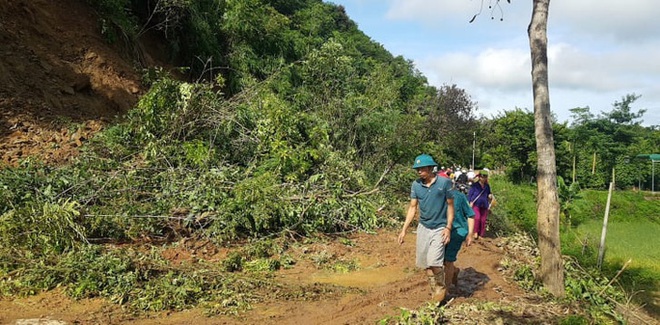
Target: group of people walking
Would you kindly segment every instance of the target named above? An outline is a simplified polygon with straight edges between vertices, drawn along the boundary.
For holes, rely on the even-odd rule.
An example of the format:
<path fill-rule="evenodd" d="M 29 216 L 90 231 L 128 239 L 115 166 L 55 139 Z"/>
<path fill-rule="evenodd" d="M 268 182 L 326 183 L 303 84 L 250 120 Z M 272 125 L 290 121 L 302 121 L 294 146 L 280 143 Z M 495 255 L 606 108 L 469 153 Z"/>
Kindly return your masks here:
<path fill-rule="evenodd" d="M 416 170 L 419 178 L 412 182 L 410 194 L 410 201 L 403 227 L 398 237 L 399 244 L 403 243 L 409 227 L 416 215 L 420 215 L 417 227 L 416 252 L 416 266 L 426 271 L 434 299 L 440 302 L 444 300 L 450 284 L 457 285 L 459 270 L 454 264 L 464 241 L 468 247 L 476 240 L 485 235 L 487 219 L 493 198 L 488 181 L 488 170 L 482 170 L 470 179 L 465 171 L 461 173 L 467 176 L 460 181 L 451 177 L 444 168 L 436 171 L 438 165 L 430 155 L 423 154 L 416 157 L 412 168 Z"/>

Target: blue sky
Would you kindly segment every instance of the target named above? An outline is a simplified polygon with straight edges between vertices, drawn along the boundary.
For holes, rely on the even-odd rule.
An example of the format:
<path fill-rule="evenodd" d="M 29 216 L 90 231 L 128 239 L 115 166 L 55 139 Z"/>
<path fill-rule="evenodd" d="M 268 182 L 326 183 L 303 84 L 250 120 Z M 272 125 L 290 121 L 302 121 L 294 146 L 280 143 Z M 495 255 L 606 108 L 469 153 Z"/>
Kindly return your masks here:
<path fill-rule="evenodd" d="M 532 0 L 511 0 L 510 4 L 505 1 L 473 0 L 334 0 L 329 2 L 344 6 L 348 15 L 364 33 L 383 46 L 394 55 L 400 55 L 413 61 L 415 65 L 427 78 L 431 85 L 438 86 L 455 84 L 469 93 L 478 106 L 477 114 L 491 117 L 505 110 L 521 108 L 533 111 L 531 83 L 531 67 L 527 31 L 532 9 Z M 642 96 L 631 106 L 634 112 L 645 108 L 644 125 L 660 125 L 660 4 L 653 0 L 555 0 L 550 3 L 548 31 L 549 80 L 551 109 L 560 122 L 570 120 L 570 108 L 589 106 L 593 114 L 611 110 L 615 101 L 620 101 L 623 96 L 634 93 Z M 478 12 L 482 11 L 473 23 L 468 22 Z"/>

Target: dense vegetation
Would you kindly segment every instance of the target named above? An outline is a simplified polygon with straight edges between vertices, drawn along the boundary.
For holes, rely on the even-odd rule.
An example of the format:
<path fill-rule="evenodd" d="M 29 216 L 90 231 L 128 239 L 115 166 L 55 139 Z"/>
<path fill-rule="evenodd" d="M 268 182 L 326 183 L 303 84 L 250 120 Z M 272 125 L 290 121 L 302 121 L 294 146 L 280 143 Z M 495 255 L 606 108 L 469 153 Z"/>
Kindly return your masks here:
<path fill-rule="evenodd" d="M 341 7 L 315 0 L 210 0 L 186 1 L 107 0 L 90 2 L 99 11 L 101 30 L 110 42 L 122 42 L 139 65 L 141 54 L 136 43 L 144 33 L 156 33 L 169 47 L 171 61 L 183 67 L 185 78 L 176 78 L 161 69 L 149 67 L 143 72 L 150 90 L 124 119 L 95 137 L 76 162 L 62 167 L 27 159 L 19 166 L 0 169 L 0 294 L 28 294 L 65 284 L 73 297 L 103 296 L 142 310 L 179 309 L 206 302 L 212 312 L 230 312 L 265 297 L 245 289 L 268 286 L 257 277 L 236 279 L 232 272 L 245 269 L 264 271 L 287 266 L 285 236 L 372 230 L 402 219 L 401 206 L 414 175 L 409 166 L 414 155 L 430 152 L 444 164 L 468 165 L 474 132 L 478 133 L 477 165 L 501 169 L 515 183 L 528 182 L 535 173 L 532 113 L 517 109 L 489 119 L 476 119 L 476 105 L 466 91 L 452 84 L 433 88 L 408 59 L 393 56 L 362 33 Z M 660 132 L 654 127 L 642 127 L 638 121 L 644 112 L 631 113 L 636 95 L 628 95 L 609 112 L 594 118 L 586 107 L 575 109 L 576 119 L 572 125 L 554 125 L 559 173 L 566 182 L 603 189 L 613 168 L 618 170 L 617 184 L 622 187 L 650 183 L 650 164 L 632 158 L 660 149 Z M 207 239 L 221 245 L 256 242 L 226 260 L 220 271 L 208 269 L 171 269 L 155 254 L 128 248 L 94 245 L 100 243 L 171 241 L 184 237 Z M 511 204 L 505 209 L 507 228 L 534 231 L 533 198 L 520 205 Z M 576 179 L 571 177 L 574 156 Z M 598 163 L 591 163 L 595 151 Z"/>

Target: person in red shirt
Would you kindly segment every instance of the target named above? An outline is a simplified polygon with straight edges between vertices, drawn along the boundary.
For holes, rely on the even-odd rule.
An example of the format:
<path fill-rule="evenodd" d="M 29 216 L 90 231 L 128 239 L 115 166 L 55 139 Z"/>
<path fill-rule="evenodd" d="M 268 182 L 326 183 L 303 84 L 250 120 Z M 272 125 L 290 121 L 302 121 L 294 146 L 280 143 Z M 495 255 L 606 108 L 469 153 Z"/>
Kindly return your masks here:
<path fill-rule="evenodd" d="M 437 176 L 444 177 L 444 178 L 448 178 L 448 179 L 450 178 L 445 169 L 445 167 L 441 167 L 439 171 L 437 172 Z"/>

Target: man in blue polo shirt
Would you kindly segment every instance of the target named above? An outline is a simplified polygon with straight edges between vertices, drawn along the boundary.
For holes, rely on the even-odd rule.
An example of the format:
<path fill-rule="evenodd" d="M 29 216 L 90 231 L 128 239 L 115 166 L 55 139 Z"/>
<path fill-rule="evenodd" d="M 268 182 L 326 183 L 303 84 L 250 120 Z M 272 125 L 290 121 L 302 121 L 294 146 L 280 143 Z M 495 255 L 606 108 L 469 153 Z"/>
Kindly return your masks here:
<path fill-rule="evenodd" d="M 419 208 L 419 223 L 417 229 L 416 252 L 416 266 L 426 270 L 431 287 L 434 300 L 441 302 L 446 296 L 446 287 L 444 269 L 444 258 L 445 246 L 450 240 L 450 235 L 454 217 L 454 206 L 451 180 L 441 177 L 437 177 L 433 170 L 438 165 L 430 155 L 423 154 L 416 157 L 413 167 L 418 173 L 419 178 L 412 183 L 410 196 L 411 200 L 407 212 L 406 218 L 401 232 L 398 237 L 399 244 L 403 243 L 409 226 Z"/>

